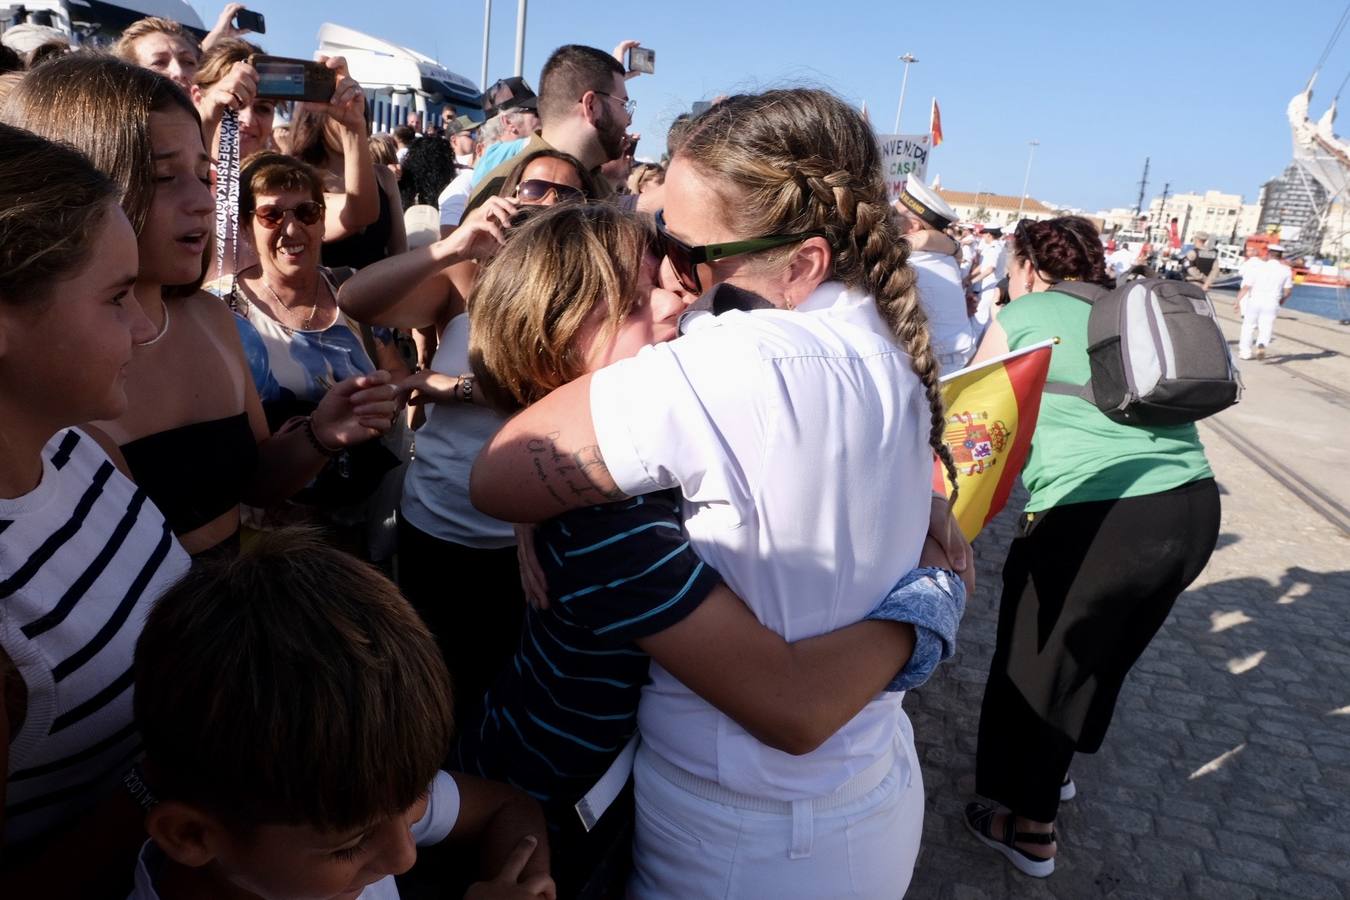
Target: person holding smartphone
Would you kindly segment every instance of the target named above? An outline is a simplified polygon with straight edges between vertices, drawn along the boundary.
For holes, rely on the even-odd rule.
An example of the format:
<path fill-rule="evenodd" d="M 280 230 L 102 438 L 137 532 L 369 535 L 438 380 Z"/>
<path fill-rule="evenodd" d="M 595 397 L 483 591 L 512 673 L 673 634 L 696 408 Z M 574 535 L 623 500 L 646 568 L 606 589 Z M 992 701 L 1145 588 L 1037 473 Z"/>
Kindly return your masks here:
<path fill-rule="evenodd" d="M 326 214 L 323 265 L 358 269 L 407 249 L 397 180 L 387 168 L 374 165 L 367 135 L 365 96 L 359 84 L 349 75 L 345 58 L 320 56 L 318 61 L 337 73 L 333 97 L 328 103 L 298 102 L 293 116 L 290 154 L 317 168 L 324 176 Z"/>

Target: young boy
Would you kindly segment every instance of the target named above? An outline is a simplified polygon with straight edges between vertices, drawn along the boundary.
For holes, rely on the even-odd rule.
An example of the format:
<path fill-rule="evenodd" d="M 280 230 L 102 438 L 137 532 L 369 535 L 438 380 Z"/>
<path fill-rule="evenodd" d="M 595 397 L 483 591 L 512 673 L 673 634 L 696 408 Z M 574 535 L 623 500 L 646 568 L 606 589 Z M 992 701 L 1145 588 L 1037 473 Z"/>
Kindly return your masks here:
<path fill-rule="evenodd" d="M 128 777 L 128 787 L 143 797 L 151 840 L 143 847 L 130 900 L 212 900 L 304 898 L 391 900 L 399 896 L 394 877 L 416 860 L 416 848 L 451 838 L 477 839 L 492 881 L 475 884 L 467 896 L 477 898 L 553 898 L 544 821 L 536 803 L 508 786 L 439 771 L 451 738 L 451 692 L 445 667 L 433 638 L 395 587 L 374 569 L 328 546 L 309 530 L 289 529 L 266 534 L 236 559 L 202 563 L 164 594 L 148 618 L 135 654 L 135 716 L 145 744 L 144 770 Z"/>

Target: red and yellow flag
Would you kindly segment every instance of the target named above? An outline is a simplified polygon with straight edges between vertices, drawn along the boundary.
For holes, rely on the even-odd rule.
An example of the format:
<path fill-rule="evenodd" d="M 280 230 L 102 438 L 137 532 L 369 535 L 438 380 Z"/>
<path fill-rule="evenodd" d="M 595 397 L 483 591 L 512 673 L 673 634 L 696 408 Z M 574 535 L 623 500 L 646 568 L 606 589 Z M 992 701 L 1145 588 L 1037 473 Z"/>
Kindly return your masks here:
<path fill-rule="evenodd" d="M 935 96 L 932 101 L 930 125 L 931 141 L 931 148 L 936 148 L 942 143 L 943 137 L 940 112 Z"/>
<path fill-rule="evenodd" d="M 944 439 L 956 462 L 958 494 L 953 512 L 966 538 L 970 541 L 1003 508 L 1029 451 L 1055 339 L 1051 339 L 943 377 L 941 386 L 948 415 Z M 950 495 L 941 461 L 935 463 L 934 490 Z"/>

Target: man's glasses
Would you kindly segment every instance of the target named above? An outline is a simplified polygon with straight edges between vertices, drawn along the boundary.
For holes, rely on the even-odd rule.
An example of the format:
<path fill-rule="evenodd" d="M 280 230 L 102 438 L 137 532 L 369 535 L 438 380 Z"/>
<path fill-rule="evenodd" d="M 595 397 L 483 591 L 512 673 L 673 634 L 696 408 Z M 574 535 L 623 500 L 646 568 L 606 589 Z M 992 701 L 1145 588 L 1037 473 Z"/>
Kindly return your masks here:
<path fill-rule="evenodd" d="M 595 90 L 594 93 L 620 102 L 627 115 L 631 118 L 635 113 L 637 102 L 632 99 L 619 97 L 604 91 Z"/>
<path fill-rule="evenodd" d="M 549 194 L 553 194 L 558 202 L 574 200 L 583 202 L 586 198 L 583 191 L 573 187 L 541 179 L 530 179 L 520 182 L 516 190 L 516 199 L 523 203 L 540 203 L 545 201 Z"/>
<path fill-rule="evenodd" d="M 254 217 L 262 223 L 267 229 L 275 229 L 283 223 L 287 214 L 292 212 L 298 221 L 307 226 L 315 225 L 323 217 L 325 209 L 324 204 L 314 201 L 305 201 L 292 208 L 285 208 L 272 204 L 258 206 L 253 213 Z"/>
<path fill-rule="evenodd" d="M 663 211 L 657 211 L 656 221 L 659 244 L 657 249 L 672 264 L 672 269 L 683 287 L 687 290 L 701 295 L 704 290 L 697 268 L 699 264 L 709 263 L 719 260 L 775 248 L 802 241 L 812 237 L 824 237 L 819 232 L 810 232 L 760 237 L 745 240 L 697 246 L 690 246 L 672 235 L 666 229 Z"/>

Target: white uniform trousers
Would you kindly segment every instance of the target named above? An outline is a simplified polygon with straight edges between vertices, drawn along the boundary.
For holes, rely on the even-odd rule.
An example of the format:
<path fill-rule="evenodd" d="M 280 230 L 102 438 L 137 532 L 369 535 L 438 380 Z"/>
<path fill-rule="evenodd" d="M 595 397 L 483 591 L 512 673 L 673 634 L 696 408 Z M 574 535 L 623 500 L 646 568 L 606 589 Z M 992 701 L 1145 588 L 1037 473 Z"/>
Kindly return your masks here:
<path fill-rule="evenodd" d="M 1263 347 L 1268 346 L 1272 340 L 1274 324 L 1280 305 L 1262 304 L 1254 303 L 1248 296 L 1244 307 L 1242 328 L 1239 340 L 1239 356 L 1245 358 L 1251 355 L 1253 330 L 1257 331 L 1256 338 L 1257 345 Z"/>
<path fill-rule="evenodd" d="M 925 797 L 909 720 L 903 715 L 893 754 L 863 772 L 830 797 L 787 802 L 739 795 L 675 767 L 642 744 L 634 765 L 637 810 L 633 873 L 627 889 L 630 900 L 695 900 L 699 898 L 806 900 L 857 898 L 861 900 L 895 900 L 906 894 L 921 842 Z"/>

